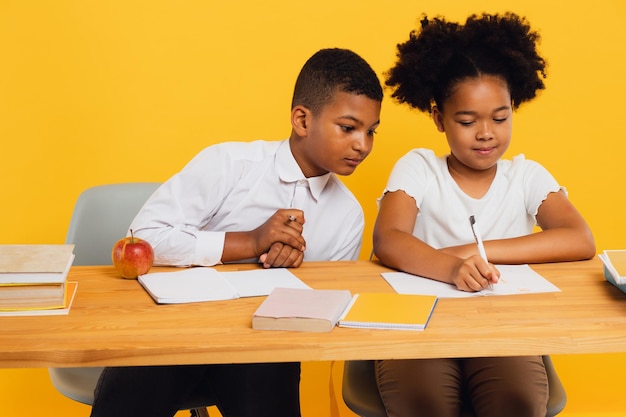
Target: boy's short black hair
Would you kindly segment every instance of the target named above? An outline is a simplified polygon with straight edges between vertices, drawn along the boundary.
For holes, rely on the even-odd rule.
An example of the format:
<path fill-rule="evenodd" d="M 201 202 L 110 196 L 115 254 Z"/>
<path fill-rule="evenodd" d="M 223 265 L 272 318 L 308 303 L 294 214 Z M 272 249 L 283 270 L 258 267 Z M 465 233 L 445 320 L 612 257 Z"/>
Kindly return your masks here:
<path fill-rule="evenodd" d="M 292 109 L 298 105 L 302 105 L 309 109 L 313 114 L 317 114 L 323 106 L 327 104 L 333 99 L 333 95 L 338 91 L 359 95 L 363 95 L 382 103 L 383 93 L 379 78 L 367 62 L 357 54 L 347 49 L 331 48 L 329 49 L 322 49 L 309 58 L 302 68 L 295 85 L 292 103 Z"/>

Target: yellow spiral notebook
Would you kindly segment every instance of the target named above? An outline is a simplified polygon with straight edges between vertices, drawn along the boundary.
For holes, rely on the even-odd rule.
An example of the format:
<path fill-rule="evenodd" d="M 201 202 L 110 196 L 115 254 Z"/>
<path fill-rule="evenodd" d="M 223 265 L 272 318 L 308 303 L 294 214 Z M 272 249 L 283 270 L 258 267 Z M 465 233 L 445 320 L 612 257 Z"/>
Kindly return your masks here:
<path fill-rule="evenodd" d="M 339 327 L 382 329 L 413 330 L 424 330 L 428 323 L 437 303 L 437 296 L 431 295 L 402 294 L 394 293 L 361 293 L 354 296 L 350 305 L 346 308 L 345 313 L 338 323 Z"/>

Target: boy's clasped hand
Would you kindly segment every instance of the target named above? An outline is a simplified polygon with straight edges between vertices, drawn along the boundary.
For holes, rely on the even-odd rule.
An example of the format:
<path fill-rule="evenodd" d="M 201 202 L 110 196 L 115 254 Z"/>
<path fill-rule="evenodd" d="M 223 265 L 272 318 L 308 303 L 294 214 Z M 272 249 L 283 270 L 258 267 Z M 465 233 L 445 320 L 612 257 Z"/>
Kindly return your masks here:
<path fill-rule="evenodd" d="M 259 257 L 259 261 L 264 268 L 279 267 L 296 267 L 300 266 L 303 260 L 306 247 L 306 242 L 302 235 L 303 227 L 305 221 L 304 214 L 301 210 L 295 209 L 280 209 L 264 223 L 252 232 L 256 235 L 257 248 L 268 248 Z"/>

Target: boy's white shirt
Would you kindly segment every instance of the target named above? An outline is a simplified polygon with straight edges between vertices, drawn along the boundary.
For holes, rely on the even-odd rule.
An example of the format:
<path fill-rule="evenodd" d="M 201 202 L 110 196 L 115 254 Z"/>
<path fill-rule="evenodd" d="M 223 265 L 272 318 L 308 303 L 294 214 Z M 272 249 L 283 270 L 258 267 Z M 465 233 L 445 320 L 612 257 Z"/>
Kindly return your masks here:
<path fill-rule="evenodd" d="M 279 141 L 227 142 L 207 147 L 197 155 L 178 173 L 165 182 L 151 197 L 137 215 L 130 226 L 136 236 L 147 240 L 153 245 L 155 252 L 155 264 L 184 266 L 193 265 L 211 266 L 219 263 L 222 255 L 226 231 L 251 231 L 267 220 L 279 209 L 292 207 L 297 184 L 308 186 L 307 197 L 295 207 L 304 211 L 305 222 L 303 236 L 307 244 L 304 261 L 357 259 L 360 251 L 364 222 L 363 210 L 354 196 L 333 173 L 306 179 L 290 151 L 289 140 Z M 256 262 L 256 258 L 242 261 Z"/>

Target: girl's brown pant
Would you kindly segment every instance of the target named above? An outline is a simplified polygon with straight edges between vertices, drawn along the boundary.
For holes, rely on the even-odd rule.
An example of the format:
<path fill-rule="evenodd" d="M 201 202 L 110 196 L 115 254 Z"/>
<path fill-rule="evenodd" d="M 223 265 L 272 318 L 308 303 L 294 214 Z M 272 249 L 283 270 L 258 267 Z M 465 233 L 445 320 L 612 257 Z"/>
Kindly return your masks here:
<path fill-rule="evenodd" d="M 471 409 L 476 417 L 545 417 L 548 398 L 548 381 L 541 356 L 527 356 L 525 357 L 504 357 L 444 359 L 388 360 L 377 361 L 375 369 L 379 391 L 389 417 L 458 417 L 462 415 L 462 410 Z"/>

